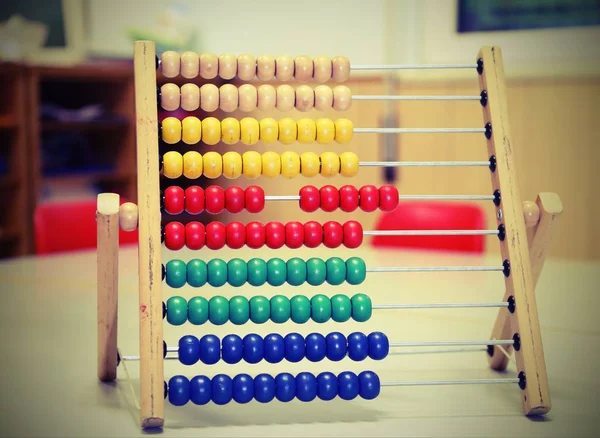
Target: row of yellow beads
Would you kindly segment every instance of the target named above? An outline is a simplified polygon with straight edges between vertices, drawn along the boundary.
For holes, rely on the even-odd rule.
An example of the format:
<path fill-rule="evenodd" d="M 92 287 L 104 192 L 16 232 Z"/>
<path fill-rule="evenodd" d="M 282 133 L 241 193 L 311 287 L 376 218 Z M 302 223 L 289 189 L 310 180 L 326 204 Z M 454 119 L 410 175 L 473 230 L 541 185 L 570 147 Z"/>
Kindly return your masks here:
<path fill-rule="evenodd" d="M 293 178 L 300 174 L 307 177 L 312 177 L 319 174 L 329 177 L 339 174 L 346 177 L 351 177 L 357 174 L 359 166 L 358 156 L 352 152 L 345 152 L 339 155 L 332 152 L 324 152 L 319 155 L 313 152 L 306 152 L 299 154 L 289 151 L 280 154 L 270 151 L 262 153 L 255 151 L 248 151 L 242 154 L 232 151 L 221 155 L 216 152 L 208 152 L 203 155 L 196 151 L 189 151 L 183 154 L 175 151 L 169 151 L 163 155 L 163 173 L 166 178 L 174 179 L 183 176 L 189 179 L 196 179 L 203 175 L 208 178 L 213 179 L 223 176 L 229 179 L 235 179 L 243 175 L 248 178 L 253 179 L 260 176 L 271 177 L 276 177 L 280 175 L 287 178 Z"/>
<path fill-rule="evenodd" d="M 349 119 L 341 118 L 334 121 L 327 118 L 312 119 L 304 118 L 297 121 L 291 118 L 283 118 L 278 121 L 271 118 L 264 118 L 260 120 L 248 117 L 238 120 L 230 116 L 220 121 L 212 116 L 201 120 L 191 115 L 180 120 L 175 117 L 167 117 L 161 122 L 162 140 L 168 144 L 175 144 L 181 141 L 187 144 L 195 144 L 201 141 L 208 145 L 215 145 L 221 141 L 226 144 L 235 144 L 241 141 L 244 145 L 252 145 L 260 141 L 264 143 L 271 143 L 278 141 L 284 144 L 290 144 L 296 141 L 305 144 L 316 142 L 323 144 L 329 144 L 334 141 L 341 144 L 346 144 L 350 142 L 353 136 L 353 124 Z"/>

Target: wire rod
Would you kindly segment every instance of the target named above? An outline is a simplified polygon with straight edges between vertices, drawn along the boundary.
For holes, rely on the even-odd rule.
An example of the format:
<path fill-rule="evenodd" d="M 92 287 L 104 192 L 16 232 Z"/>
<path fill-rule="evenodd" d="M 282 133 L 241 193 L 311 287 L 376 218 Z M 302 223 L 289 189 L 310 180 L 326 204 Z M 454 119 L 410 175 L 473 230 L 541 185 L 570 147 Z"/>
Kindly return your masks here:
<path fill-rule="evenodd" d="M 403 65 L 396 65 L 392 64 L 388 65 L 380 65 L 375 64 L 371 65 L 351 65 L 349 69 L 357 71 L 374 70 L 406 70 L 447 69 L 477 69 L 477 64 L 435 64 L 409 65 L 411 64 Z"/>
<path fill-rule="evenodd" d="M 424 386 L 447 385 L 460 385 L 483 384 L 519 384 L 519 378 L 497 378 L 495 379 L 468 379 L 446 380 L 433 380 L 411 381 L 402 381 L 382 382 L 380 386 Z"/>
<path fill-rule="evenodd" d="M 496 228 L 492 230 L 369 230 L 363 231 L 363 235 L 380 236 L 452 236 L 456 235 L 461 236 L 493 235 L 497 235 L 500 233 Z"/>
<path fill-rule="evenodd" d="M 504 271 L 504 266 L 440 266 L 438 267 L 376 267 L 366 268 L 366 272 L 377 272 L 381 273 L 384 272 L 388 273 L 393 272 L 474 272 L 497 271 Z"/>
<path fill-rule="evenodd" d="M 384 128 L 378 127 L 380 128 L 353 128 L 353 132 L 357 134 L 371 133 L 390 134 L 424 133 L 486 133 L 486 128 Z"/>
<path fill-rule="evenodd" d="M 352 95 L 352 100 L 378 100 L 401 101 L 477 101 L 481 100 L 481 96 L 446 96 L 442 95 L 432 96 L 425 96 L 421 95 L 419 96 L 397 95 Z"/>

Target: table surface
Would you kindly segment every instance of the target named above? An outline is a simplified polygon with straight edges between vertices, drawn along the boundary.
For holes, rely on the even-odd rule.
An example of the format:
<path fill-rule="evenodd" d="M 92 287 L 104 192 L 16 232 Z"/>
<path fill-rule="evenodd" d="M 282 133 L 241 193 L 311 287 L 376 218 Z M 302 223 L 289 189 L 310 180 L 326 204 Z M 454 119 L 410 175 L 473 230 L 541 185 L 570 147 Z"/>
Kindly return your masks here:
<path fill-rule="evenodd" d="M 598 368 L 600 332 L 597 321 L 600 304 L 600 263 L 548 260 L 538 285 L 538 302 L 553 408 L 545 418 L 530 419 L 522 416 L 519 389 L 514 384 L 445 386 L 385 387 L 375 400 L 258 403 L 175 407 L 166 402 L 165 436 L 479 436 L 599 436 L 597 418 L 600 411 L 599 383 L 594 373 Z M 121 366 L 116 384 L 100 384 L 96 377 L 96 255 L 91 251 L 49 257 L 16 259 L 0 263 L 3 303 L 0 312 L 2 334 L 3 370 L 1 404 L 3 410 L 1 436 L 136 436 L 142 434 L 131 390 L 138 391 L 138 362 L 127 362 L 133 385 L 129 385 Z M 350 331 L 384 331 L 391 341 L 487 340 L 498 309 L 422 309 L 414 310 L 376 310 L 368 323 L 281 325 L 272 324 L 235 326 L 165 326 L 165 341 L 174 346 L 182 334 L 269 333 Z M 165 361 L 165 376 L 248 372 L 248 374 L 309 371 L 376 370 L 383 381 L 515 377 L 514 363 L 501 376 L 489 370 L 485 352 L 405 354 L 397 350 L 382 361 L 265 364 L 245 364 L 184 367 L 175 360 Z M 260 294 L 354 293 L 360 291 L 368 293 L 375 304 L 466 302 L 500 302 L 504 291 L 501 272 L 445 273 L 371 273 L 361 286 L 260 288 Z M 123 354 L 138 355 L 137 284 L 137 252 L 134 247 L 120 250 L 119 347 Z M 360 254 L 336 250 L 318 250 L 319 257 L 361 255 L 369 266 L 499 265 L 499 256 L 458 256 L 417 252 L 360 250 Z M 176 253 L 165 250 L 164 258 L 229 258 L 313 256 L 317 253 L 302 249 L 293 251 L 235 251 Z M 225 296 L 258 294 L 256 287 L 169 290 L 165 286 L 162 297 L 221 294 Z"/>

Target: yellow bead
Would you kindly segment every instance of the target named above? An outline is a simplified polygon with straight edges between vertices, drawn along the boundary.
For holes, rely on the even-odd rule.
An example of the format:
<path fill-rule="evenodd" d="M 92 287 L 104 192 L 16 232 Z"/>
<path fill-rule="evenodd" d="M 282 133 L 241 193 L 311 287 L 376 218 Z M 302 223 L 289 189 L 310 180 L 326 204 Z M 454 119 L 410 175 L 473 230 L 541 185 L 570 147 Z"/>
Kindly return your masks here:
<path fill-rule="evenodd" d="M 259 139 L 260 129 L 258 120 L 254 118 L 248 117 L 244 117 L 240 122 L 240 132 L 241 130 L 240 138 L 242 143 L 246 145 L 253 145 L 257 143 Z"/>
<path fill-rule="evenodd" d="M 281 160 L 279 154 L 271 151 L 268 151 L 262 154 L 262 172 L 263 176 L 268 177 L 275 177 L 281 174 Z"/>
<path fill-rule="evenodd" d="M 229 145 L 238 143 L 240 140 L 240 124 L 238 120 L 232 117 L 228 117 L 221 121 L 221 132 L 222 140 L 224 143 Z"/>
<path fill-rule="evenodd" d="M 204 154 L 203 159 L 203 166 L 204 176 L 208 178 L 213 179 L 217 178 L 222 175 L 223 165 L 222 157 L 216 152 L 211 151 Z"/>
<path fill-rule="evenodd" d="M 260 140 L 264 143 L 272 143 L 277 141 L 279 133 L 279 129 L 277 121 L 271 118 L 264 118 L 259 122 L 260 130 Z"/>
<path fill-rule="evenodd" d="M 316 120 L 316 131 L 317 129 L 316 138 L 317 142 L 321 144 L 329 144 L 334 141 L 336 132 L 335 127 L 333 120 L 326 118 L 320 118 Z"/>
<path fill-rule="evenodd" d="M 201 121 L 197 117 L 191 116 L 187 116 L 182 121 L 182 141 L 187 144 L 195 144 L 201 142 L 202 132 Z"/>
<path fill-rule="evenodd" d="M 170 144 L 175 144 L 181 141 L 182 130 L 181 121 L 175 117 L 166 117 L 162 122 L 162 139 L 165 143 Z"/>
<path fill-rule="evenodd" d="M 303 118 L 297 121 L 297 138 L 300 143 L 306 144 L 313 143 L 316 138 L 316 134 L 317 130 L 315 120 L 307 118 Z"/>
<path fill-rule="evenodd" d="M 340 159 L 338 155 L 332 152 L 325 152 L 320 155 L 321 167 L 321 175 L 328 177 L 334 176 L 338 174 L 340 169 Z"/>
<path fill-rule="evenodd" d="M 359 168 L 359 159 L 357 155 L 353 152 L 345 152 L 340 155 L 340 174 L 346 177 L 351 177 L 355 176 L 358 172 Z"/>
<path fill-rule="evenodd" d="M 230 151 L 225 153 L 222 158 L 223 168 L 223 176 L 229 179 L 237 179 L 241 175 L 242 171 L 242 159 L 241 155 L 237 152 Z"/>
<path fill-rule="evenodd" d="M 181 177 L 183 170 L 183 161 L 182 156 L 179 152 L 173 151 L 168 151 L 163 156 L 163 173 L 165 177 L 171 179 L 175 179 Z"/>
<path fill-rule="evenodd" d="M 202 174 L 203 168 L 203 159 L 201 154 L 196 151 L 187 151 L 183 156 L 183 174 L 186 178 L 191 179 L 195 179 L 199 178 Z"/>
<path fill-rule="evenodd" d="M 340 144 L 346 144 L 350 142 L 353 136 L 353 124 L 350 120 L 345 118 L 335 120 L 335 141 Z"/>
<path fill-rule="evenodd" d="M 205 144 L 210 145 L 215 145 L 221 141 L 221 122 L 217 118 L 213 117 L 209 117 L 202 120 L 202 139 Z"/>
<path fill-rule="evenodd" d="M 259 177 L 262 172 L 262 157 L 260 153 L 256 151 L 248 151 L 242 154 L 242 172 L 244 176 L 250 179 L 254 179 Z"/>
<path fill-rule="evenodd" d="M 308 177 L 312 177 L 318 175 L 320 172 L 321 163 L 318 154 L 311 152 L 303 152 L 300 157 L 301 165 L 301 172 L 303 176 Z"/>
<path fill-rule="evenodd" d="M 290 179 L 296 177 L 300 172 L 300 156 L 295 152 L 287 151 L 282 153 L 280 158 L 281 162 L 281 174 L 282 176 Z"/>
<path fill-rule="evenodd" d="M 283 118 L 279 120 L 279 141 L 283 144 L 291 144 L 297 140 L 297 125 L 295 120 L 291 118 Z"/>

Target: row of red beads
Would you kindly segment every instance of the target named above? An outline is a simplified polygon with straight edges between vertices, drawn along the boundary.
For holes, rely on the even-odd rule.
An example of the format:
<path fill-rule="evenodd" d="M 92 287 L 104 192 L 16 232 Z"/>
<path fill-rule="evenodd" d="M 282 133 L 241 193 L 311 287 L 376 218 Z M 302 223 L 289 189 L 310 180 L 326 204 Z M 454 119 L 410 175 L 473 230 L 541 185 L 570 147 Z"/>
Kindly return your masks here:
<path fill-rule="evenodd" d="M 232 186 L 225 189 L 219 186 L 213 185 L 204 189 L 198 186 L 191 186 L 184 190 L 184 189 L 178 186 L 171 186 L 166 188 L 163 194 L 164 209 L 166 213 L 173 215 L 181 214 L 184 210 L 188 213 L 194 215 L 199 214 L 205 211 L 210 214 L 218 214 L 224 211 L 232 213 L 238 213 L 245 209 L 251 213 L 258 213 L 264 209 L 265 201 L 265 194 L 263 189 L 258 186 L 250 186 L 246 189 L 236 186 Z"/>
<path fill-rule="evenodd" d="M 399 200 L 399 193 L 397 187 L 390 185 L 384 185 L 379 188 L 373 185 L 364 185 L 360 189 L 350 185 L 343 186 L 338 189 L 330 184 L 319 188 L 312 186 L 305 186 L 300 191 L 300 208 L 306 212 L 313 212 L 320 208 L 322 210 L 328 212 L 332 212 L 339 209 L 345 212 L 353 212 L 359 208 L 366 212 L 372 212 L 378 209 L 385 211 L 392 211 L 398 206 Z"/>

